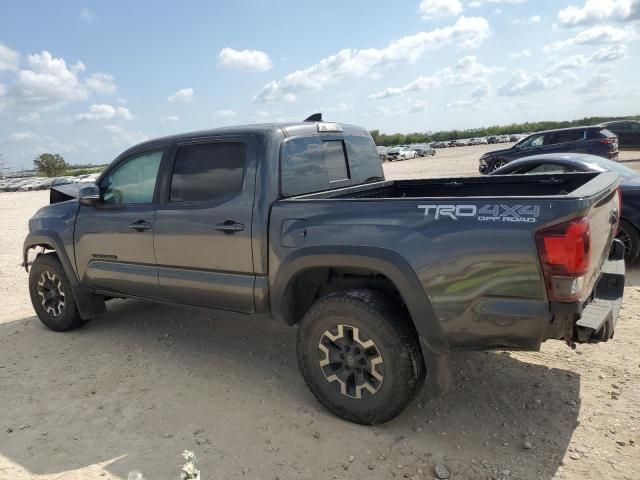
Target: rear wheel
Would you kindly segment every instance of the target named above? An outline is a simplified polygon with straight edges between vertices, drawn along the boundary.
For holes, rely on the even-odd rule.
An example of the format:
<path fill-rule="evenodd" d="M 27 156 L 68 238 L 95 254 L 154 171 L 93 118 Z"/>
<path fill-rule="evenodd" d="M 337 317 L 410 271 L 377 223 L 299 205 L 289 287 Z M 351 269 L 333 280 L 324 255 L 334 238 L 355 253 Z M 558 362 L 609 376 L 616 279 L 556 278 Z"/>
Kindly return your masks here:
<path fill-rule="evenodd" d="M 339 417 L 359 424 L 379 424 L 390 420 L 399 414 L 415 397 L 424 381 L 425 368 L 416 333 L 408 317 L 391 298 L 381 293 L 368 290 L 351 290 L 331 294 L 317 301 L 304 316 L 298 330 L 297 350 L 299 367 L 308 385 L 315 396 L 326 408 Z"/>
<path fill-rule="evenodd" d="M 67 331 L 81 326 L 86 322 L 80 317 L 69 281 L 59 260 L 55 254 L 45 254 L 37 256 L 31 268 L 29 278 L 29 287 L 32 304 L 39 319 L 49 328 L 56 331 Z"/>
<path fill-rule="evenodd" d="M 624 261 L 630 264 L 637 261 L 640 251 L 640 235 L 637 230 L 632 224 L 625 220 L 622 220 L 616 238 L 622 241 L 624 245 Z"/>

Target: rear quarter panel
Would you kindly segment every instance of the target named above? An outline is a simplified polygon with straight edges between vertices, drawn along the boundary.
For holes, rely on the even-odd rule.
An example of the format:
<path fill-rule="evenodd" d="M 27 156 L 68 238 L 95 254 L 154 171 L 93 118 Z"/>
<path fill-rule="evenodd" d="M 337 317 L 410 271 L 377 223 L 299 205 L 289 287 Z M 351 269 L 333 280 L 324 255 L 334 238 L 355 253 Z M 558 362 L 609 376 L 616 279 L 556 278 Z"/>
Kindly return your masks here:
<path fill-rule="evenodd" d="M 339 251 L 343 248 L 370 247 L 395 252 L 409 263 L 416 275 L 420 290 L 431 304 L 438 325 L 450 348 L 485 348 L 495 346 L 534 349 L 538 347 L 551 317 L 534 238 L 535 232 L 546 225 L 574 217 L 588 210 L 590 201 L 565 197 L 496 199 L 475 197 L 466 199 L 445 198 L 379 199 L 354 200 L 332 199 L 290 199 L 276 202 L 271 213 L 269 252 L 270 285 L 277 281 L 278 271 L 302 250 L 323 247 Z M 303 240 L 291 243 L 287 236 L 301 232 L 282 231 L 283 225 L 291 225 L 290 219 L 299 219 L 306 230 Z M 430 327 L 421 324 L 428 320 L 423 318 L 414 318 L 418 331 L 423 335 Z"/>

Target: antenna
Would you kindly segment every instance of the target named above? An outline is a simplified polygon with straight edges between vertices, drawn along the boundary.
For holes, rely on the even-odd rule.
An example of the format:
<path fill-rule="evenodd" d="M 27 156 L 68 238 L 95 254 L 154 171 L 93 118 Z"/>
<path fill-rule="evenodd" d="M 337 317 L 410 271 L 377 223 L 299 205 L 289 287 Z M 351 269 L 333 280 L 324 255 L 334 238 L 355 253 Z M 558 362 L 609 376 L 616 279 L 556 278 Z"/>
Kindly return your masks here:
<path fill-rule="evenodd" d="M 322 113 L 316 113 L 314 114 L 313 114 L 303 121 L 306 122 L 322 122 Z"/>

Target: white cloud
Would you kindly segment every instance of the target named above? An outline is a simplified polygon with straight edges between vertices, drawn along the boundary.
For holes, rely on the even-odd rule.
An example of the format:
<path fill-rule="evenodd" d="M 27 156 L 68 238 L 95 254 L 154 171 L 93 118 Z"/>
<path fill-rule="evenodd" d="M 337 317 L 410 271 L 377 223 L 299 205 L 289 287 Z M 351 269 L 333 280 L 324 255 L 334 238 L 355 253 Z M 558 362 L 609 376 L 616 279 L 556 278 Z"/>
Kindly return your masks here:
<path fill-rule="evenodd" d="M 172 95 L 168 97 L 168 101 L 173 102 L 185 103 L 189 103 L 192 101 L 194 94 L 194 90 L 191 88 L 184 88 L 186 89 L 181 89 Z"/>
<path fill-rule="evenodd" d="M 625 45 L 620 44 L 610 46 L 601 48 L 595 51 L 591 56 L 579 55 L 575 55 L 567 57 L 551 66 L 547 71 L 547 73 L 553 73 L 559 71 L 583 68 L 584 67 L 590 64 L 601 64 L 614 61 L 624 57 L 626 55 L 627 49 Z"/>
<path fill-rule="evenodd" d="M 10 89 L 9 93 L 13 101 L 22 104 L 28 104 L 45 108 L 52 108 L 68 102 L 85 100 L 88 96 L 87 88 L 79 81 L 77 74 L 70 70 L 63 58 L 55 58 L 47 50 L 39 54 L 29 55 L 27 60 L 30 69 L 18 71 L 16 83 Z"/>
<path fill-rule="evenodd" d="M 445 109 L 448 110 L 462 110 L 467 109 L 479 103 L 479 99 L 466 99 L 462 100 L 459 100 L 452 102 L 446 104 Z"/>
<path fill-rule="evenodd" d="M 111 95 L 117 93 L 117 86 L 112 75 L 103 73 L 94 73 L 86 80 L 85 85 L 91 90 L 98 94 L 103 95 Z"/>
<path fill-rule="evenodd" d="M 596 95 L 606 91 L 611 90 L 619 84 L 610 74 L 595 74 L 584 82 L 577 85 L 572 91 L 572 93 L 580 95 Z"/>
<path fill-rule="evenodd" d="M 214 116 L 221 118 L 228 119 L 236 117 L 237 113 L 233 110 L 228 109 L 226 110 L 219 110 L 214 113 Z"/>
<path fill-rule="evenodd" d="M 428 102 L 424 101 L 415 101 L 411 103 L 408 110 L 408 113 L 421 113 L 427 110 L 428 108 Z"/>
<path fill-rule="evenodd" d="M 627 52 L 627 47 L 622 44 L 616 44 L 608 47 L 604 47 L 597 50 L 590 58 L 590 62 L 595 63 L 601 63 L 605 62 L 614 61 L 624 57 Z"/>
<path fill-rule="evenodd" d="M 126 130 L 117 125 L 107 125 L 102 128 L 111 134 L 112 141 L 118 146 L 127 147 L 146 141 L 148 138 L 143 132 Z"/>
<path fill-rule="evenodd" d="M 636 32 L 630 29 L 613 27 L 608 25 L 596 26 L 582 31 L 575 36 L 565 40 L 555 42 L 544 47 L 545 52 L 560 50 L 573 46 L 582 45 L 604 44 L 619 43 L 635 39 L 637 36 Z"/>
<path fill-rule="evenodd" d="M 17 70 L 18 66 L 19 58 L 19 53 L 0 43 L 0 71 L 11 70 Z"/>
<path fill-rule="evenodd" d="M 163 117 L 159 120 L 163 123 L 175 123 L 179 121 L 180 120 L 178 116 L 170 115 L 172 116 L 169 116 Z"/>
<path fill-rule="evenodd" d="M 129 110 L 125 107 L 119 106 L 115 107 L 108 104 L 94 104 L 89 107 L 89 112 L 77 114 L 75 116 L 76 121 L 87 122 L 91 122 L 110 121 L 116 119 L 131 120 L 132 116 Z"/>
<path fill-rule="evenodd" d="M 251 72 L 259 72 L 266 71 L 272 68 L 272 63 L 270 57 L 264 52 L 257 50 L 236 50 L 232 48 L 226 47 L 219 52 L 219 57 L 218 65 L 224 68 L 232 70 L 237 70 Z"/>
<path fill-rule="evenodd" d="M 24 131 L 22 132 L 18 132 L 12 133 L 7 136 L 7 141 L 13 143 L 20 143 L 31 142 L 39 137 L 31 131 Z"/>
<path fill-rule="evenodd" d="M 563 83 L 559 78 L 546 76 L 539 73 L 530 74 L 520 69 L 513 72 L 512 76 L 503 84 L 497 90 L 499 95 L 504 96 L 526 95 L 541 91 L 550 90 L 558 87 Z"/>
<path fill-rule="evenodd" d="M 489 83 L 487 82 L 483 82 L 474 88 L 470 93 L 470 97 L 477 99 L 483 98 L 487 96 L 491 93 L 491 87 Z"/>
<path fill-rule="evenodd" d="M 19 123 L 26 124 L 33 124 L 38 123 L 42 120 L 39 114 L 35 112 L 24 115 L 20 116 L 17 119 Z"/>
<path fill-rule="evenodd" d="M 82 20 L 87 23 L 92 23 L 95 19 L 95 13 L 88 8 L 84 7 L 86 8 L 82 8 L 79 15 Z"/>
<path fill-rule="evenodd" d="M 541 22 L 542 18 L 540 15 L 536 15 L 523 19 L 516 19 L 511 22 L 512 24 L 516 25 L 537 24 Z"/>
<path fill-rule="evenodd" d="M 436 17 L 450 16 L 457 16 L 462 12 L 463 8 L 462 3 L 458 0 L 421 0 L 418 10 L 424 19 L 428 19 Z"/>
<path fill-rule="evenodd" d="M 446 67 L 436 71 L 433 75 L 429 76 L 422 75 L 401 87 L 388 87 L 369 96 L 369 100 L 382 100 L 403 95 L 412 91 L 422 91 L 446 85 L 458 86 L 463 85 L 483 84 L 487 83 L 486 78 L 491 74 L 499 70 L 497 67 L 489 67 L 482 64 L 478 61 L 476 56 L 467 56 L 458 60 L 453 67 Z"/>
<path fill-rule="evenodd" d="M 299 70 L 287 75 L 283 79 L 270 82 L 263 87 L 253 99 L 259 103 L 295 100 L 297 95 L 306 91 L 321 91 L 325 86 L 339 81 L 345 78 L 358 77 L 369 74 L 373 68 L 396 63 L 415 62 L 428 50 L 440 48 L 451 43 L 467 48 L 478 47 L 490 34 L 489 24 L 486 19 L 479 17 L 460 17 L 453 26 L 445 27 L 406 36 L 392 42 L 383 49 L 344 49 L 334 55 L 325 58 L 316 64 L 303 70 Z"/>
<path fill-rule="evenodd" d="M 565 26 L 575 26 L 599 23 L 605 22 L 611 20 L 621 22 L 640 19 L 640 1 L 636 0 L 587 0 L 583 7 L 570 6 L 558 12 L 558 18 L 561 24 Z"/>
<path fill-rule="evenodd" d="M 486 4 L 519 4 L 524 3 L 528 0 L 475 0 L 468 3 L 468 6 L 475 8 L 480 7 Z"/>
<path fill-rule="evenodd" d="M 406 98 L 401 101 L 386 105 L 378 105 L 374 110 L 372 115 L 381 117 L 390 116 L 398 116 L 410 114 L 417 114 L 425 112 L 428 108 L 428 102 L 421 100 L 415 100 L 410 98 Z"/>
<path fill-rule="evenodd" d="M 531 56 L 531 51 L 527 49 L 523 49 L 523 50 L 515 52 L 509 53 L 509 57 L 514 59 L 521 58 L 526 58 Z"/>

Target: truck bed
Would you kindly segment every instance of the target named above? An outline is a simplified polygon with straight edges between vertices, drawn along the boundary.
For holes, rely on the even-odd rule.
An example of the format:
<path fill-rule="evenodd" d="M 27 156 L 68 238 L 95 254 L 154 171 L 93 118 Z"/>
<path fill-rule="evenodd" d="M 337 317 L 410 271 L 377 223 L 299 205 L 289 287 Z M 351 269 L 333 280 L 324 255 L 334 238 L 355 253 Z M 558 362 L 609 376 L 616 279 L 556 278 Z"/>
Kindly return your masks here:
<path fill-rule="evenodd" d="M 394 257 L 393 264 L 406 264 L 406 271 L 415 273 L 437 319 L 437 327 L 451 348 L 475 348 L 504 347 L 534 349 L 549 336 L 553 318 L 536 244 L 536 232 L 551 225 L 581 217 L 588 217 L 591 227 L 592 264 L 598 267 L 587 281 L 587 292 L 591 292 L 609 252 L 614 232 L 612 221 L 618 183 L 618 174 L 606 173 L 584 173 L 383 181 L 284 199 L 275 202 L 271 211 L 269 267 L 275 272 L 291 258 L 318 253 L 331 248 L 349 249 L 354 255 Z M 332 255 L 324 263 L 335 269 L 346 262 Z"/>
<path fill-rule="evenodd" d="M 600 174 L 594 172 L 580 173 L 500 176 L 492 177 L 467 177 L 436 179 L 404 180 L 387 181 L 295 197 L 296 198 L 376 199 L 387 198 L 431 198 L 454 197 L 464 198 L 471 197 L 525 197 L 558 196 L 567 195 L 578 190 Z"/>

